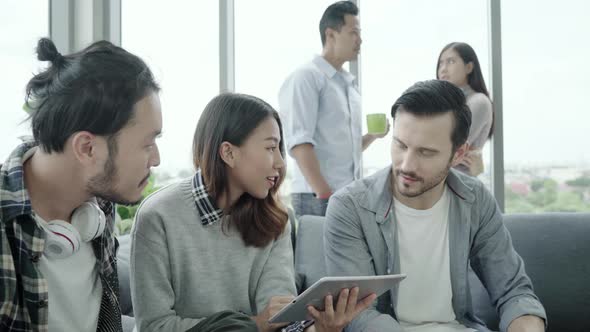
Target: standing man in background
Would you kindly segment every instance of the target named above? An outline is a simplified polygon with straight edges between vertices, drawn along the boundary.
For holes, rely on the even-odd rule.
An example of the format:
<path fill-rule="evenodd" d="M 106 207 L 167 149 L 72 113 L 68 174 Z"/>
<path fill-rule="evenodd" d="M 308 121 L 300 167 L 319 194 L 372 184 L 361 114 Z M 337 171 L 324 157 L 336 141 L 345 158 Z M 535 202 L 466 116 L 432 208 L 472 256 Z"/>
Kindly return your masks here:
<path fill-rule="evenodd" d="M 297 216 L 306 215 L 325 215 L 328 200 L 333 192 L 362 177 L 361 154 L 374 140 L 385 136 L 389 129 L 389 123 L 384 134 L 362 134 L 362 122 L 361 99 L 356 78 L 342 67 L 345 63 L 356 59 L 360 50 L 361 41 L 357 6 L 351 1 L 339 1 L 329 6 L 325 11 L 320 21 L 319 27 L 323 49 L 321 56 L 317 56 L 309 63 L 298 69 L 287 78 L 279 92 L 279 107 L 285 130 L 288 153 L 296 160 L 298 166 L 294 168 L 291 199 Z"/>

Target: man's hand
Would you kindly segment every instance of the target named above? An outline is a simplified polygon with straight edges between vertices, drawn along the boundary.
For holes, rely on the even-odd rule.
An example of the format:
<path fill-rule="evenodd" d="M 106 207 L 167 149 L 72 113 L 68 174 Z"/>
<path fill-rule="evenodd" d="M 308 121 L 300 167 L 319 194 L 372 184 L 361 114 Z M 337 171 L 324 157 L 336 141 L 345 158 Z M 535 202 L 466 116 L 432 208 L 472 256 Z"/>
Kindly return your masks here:
<path fill-rule="evenodd" d="M 368 133 L 362 136 L 362 150 L 364 151 L 371 144 L 377 139 L 385 137 L 389 132 L 390 128 L 390 122 L 388 118 L 385 132 L 380 134 L 370 134 Z"/>
<path fill-rule="evenodd" d="M 359 288 L 355 287 L 350 290 L 346 289 L 341 290 L 335 309 L 333 307 L 333 297 L 329 295 L 325 297 L 325 309 L 321 312 L 312 306 L 308 306 L 308 312 L 314 320 L 315 331 L 322 332 L 339 332 L 361 312 L 370 306 L 372 302 L 376 299 L 376 295 L 372 294 L 357 302 L 359 290 Z"/>
<path fill-rule="evenodd" d="M 255 322 L 257 326 L 259 331 L 265 332 L 269 332 L 274 331 L 289 324 L 290 323 L 281 323 L 271 324 L 267 321 L 285 306 L 291 302 L 294 297 L 292 296 L 275 296 L 271 297 L 266 307 L 263 312 L 256 316 L 252 317 Z"/>
<path fill-rule="evenodd" d="M 382 138 L 386 136 L 389 133 L 390 129 L 390 123 L 389 119 L 386 119 L 387 123 L 386 125 L 386 129 L 384 133 L 378 134 L 370 134 L 372 135 L 376 138 Z"/>
<path fill-rule="evenodd" d="M 315 194 L 315 196 L 317 199 L 321 199 L 326 200 L 330 198 L 332 194 L 333 194 L 331 190 L 330 190 L 323 192 L 319 192 Z"/>
<path fill-rule="evenodd" d="M 508 332 L 545 332 L 545 325 L 543 319 L 536 316 L 530 315 L 526 315 L 517 318 L 512 321 L 508 328 Z"/>
<path fill-rule="evenodd" d="M 291 152 L 306 181 L 315 193 L 322 195 L 331 193 L 331 189 L 330 187 L 321 173 L 320 169 L 320 165 L 313 145 L 309 143 L 306 143 L 297 145 L 291 149 Z"/>

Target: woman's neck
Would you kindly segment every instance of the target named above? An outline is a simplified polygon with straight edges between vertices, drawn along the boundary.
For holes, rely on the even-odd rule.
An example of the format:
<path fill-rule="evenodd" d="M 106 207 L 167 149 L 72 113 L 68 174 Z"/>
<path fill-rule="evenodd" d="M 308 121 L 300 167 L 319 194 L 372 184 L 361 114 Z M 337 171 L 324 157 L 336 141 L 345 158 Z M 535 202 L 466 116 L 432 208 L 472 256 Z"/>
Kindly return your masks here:
<path fill-rule="evenodd" d="M 222 209 L 223 211 L 227 211 L 236 203 L 243 193 L 243 191 L 238 190 L 230 184 L 226 190 L 217 198 L 216 203 L 219 209 Z"/>
<path fill-rule="evenodd" d="M 472 87 L 468 84 L 466 84 L 464 85 L 459 87 L 463 92 L 467 97 L 475 92 Z"/>

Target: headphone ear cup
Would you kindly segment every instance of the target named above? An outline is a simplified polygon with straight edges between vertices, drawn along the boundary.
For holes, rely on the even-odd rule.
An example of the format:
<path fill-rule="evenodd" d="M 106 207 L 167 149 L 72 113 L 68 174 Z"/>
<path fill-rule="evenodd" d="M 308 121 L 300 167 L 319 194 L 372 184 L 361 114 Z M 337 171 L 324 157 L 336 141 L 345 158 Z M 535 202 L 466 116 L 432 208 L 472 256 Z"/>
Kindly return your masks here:
<path fill-rule="evenodd" d="M 79 233 L 71 224 L 61 220 L 54 220 L 47 223 L 48 232 L 45 240 L 44 253 L 48 258 L 65 258 L 73 254 L 80 248 L 81 240 Z"/>
<path fill-rule="evenodd" d="M 86 202 L 75 210 L 71 218 L 72 224 L 78 231 L 82 241 L 87 242 L 102 235 L 105 229 L 106 223 L 106 218 L 104 213 L 96 203 L 90 202 Z"/>

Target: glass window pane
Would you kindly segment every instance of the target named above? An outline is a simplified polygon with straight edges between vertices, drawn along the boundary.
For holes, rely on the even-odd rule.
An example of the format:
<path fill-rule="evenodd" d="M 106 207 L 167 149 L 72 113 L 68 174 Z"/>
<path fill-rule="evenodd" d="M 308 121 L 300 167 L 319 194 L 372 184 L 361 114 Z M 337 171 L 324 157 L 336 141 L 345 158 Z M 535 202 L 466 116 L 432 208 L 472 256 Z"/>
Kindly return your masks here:
<path fill-rule="evenodd" d="M 124 0 L 122 4 L 122 46 L 129 51 L 143 58 L 151 68 L 162 88 L 160 95 L 163 115 L 163 136 L 158 140 L 161 156 L 161 165 L 155 170 L 161 177 L 185 175 L 192 173 L 192 144 L 194 131 L 201 113 L 205 106 L 219 91 L 219 10 L 217 1 L 199 1 L 181 0 L 173 2 L 155 1 Z"/>
<path fill-rule="evenodd" d="M 525 1 L 502 1 L 502 37 L 504 133 L 506 204 L 506 212 L 581 211 L 590 211 L 590 149 L 586 146 L 590 117 L 587 95 L 590 90 L 588 60 L 590 56 L 590 46 L 587 42 L 590 25 L 587 15 L 590 10 L 590 3 L 582 0 L 572 0 L 562 5 L 551 2 Z M 526 15 L 526 29 L 523 28 L 523 15 Z"/>
<path fill-rule="evenodd" d="M 281 86 L 286 78 L 299 67 L 312 60 L 315 55 L 321 54 L 322 50 L 321 40 L 319 32 L 319 22 L 323 13 L 327 7 L 335 1 L 331 0 L 310 0 L 292 1 L 258 0 L 256 1 L 235 1 L 235 86 L 237 92 L 250 94 L 261 98 L 272 105 L 278 112 L 278 94 Z M 289 170 L 296 166 L 293 158 L 287 157 L 287 178 L 291 178 Z M 281 192 L 287 195 L 290 191 L 290 180 L 285 180 L 281 188 Z"/>
<path fill-rule="evenodd" d="M 0 163 L 4 162 L 12 150 L 20 143 L 19 136 L 31 134 L 29 122 L 23 123 L 27 116 L 23 109 L 26 85 L 33 75 L 45 67 L 46 63 L 37 60 L 35 50 L 39 38 L 49 36 L 49 12 L 48 1 L 26 0 L 14 1 L 5 1 L 0 4 L 0 64 L 2 64 L 2 79 L 0 79 L 0 133 L 2 133 L 2 140 L 0 140 Z"/>
<path fill-rule="evenodd" d="M 297 68 L 312 60 L 314 56 L 321 54 L 322 48 L 319 31 L 319 21 L 325 9 L 335 1 L 327 0 L 278 1 L 273 0 L 259 0 L 255 1 L 235 1 L 235 80 L 237 92 L 252 94 L 270 103 L 273 107 L 278 108 L 278 92 L 285 79 Z"/>
<path fill-rule="evenodd" d="M 374 0 L 361 2 L 361 11 L 360 15 L 363 41 L 361 55 L 363 113 L 386 113 L 390 119 L 391 106 L 402 93 L 415 82 L 436 78 L 436 65 L 440 51 L 448 43 L 457 41 L 469 43 L 476 52 L 482 68 L 484 78 L 489 88 L 489 74 L 488 18 L 487 1 L 457 0 L 452 2 L 431 0 L 405 1 Z M 377 170 L 391 164 L 390 148 L 391 144 L 391 131 L 388 137 L 375 142 L 364 152 L 364 161 L 365 175 L 371 174 Z M 488 142 L 484 151 L 485 173 L 479 177 L 486 183 L 490 184 L 490 151 Z"/>

